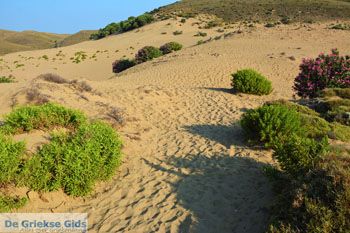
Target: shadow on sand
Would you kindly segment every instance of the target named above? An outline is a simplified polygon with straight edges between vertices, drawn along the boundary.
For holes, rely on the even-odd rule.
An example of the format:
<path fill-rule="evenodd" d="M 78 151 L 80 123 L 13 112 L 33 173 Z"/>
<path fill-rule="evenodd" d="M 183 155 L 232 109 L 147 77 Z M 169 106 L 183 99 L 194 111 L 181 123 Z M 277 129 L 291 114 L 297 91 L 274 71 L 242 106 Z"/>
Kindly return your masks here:
<path fill-rule="evenodd" d="M 228 125 L 210 125 L 212 124 L 197 125 L 185 126 L 184 128 L 189 132 L 195 135 L 199 135 L 200 136 L 216 142 L 223 145 L 227 148 L 228 148 L 232 145 L 243 147 L 245 146 L 245 141 L 244 134 L 242 129 L 239 125 L 239 123 L 234 123 L 236 124 Z"/>
<path fill-rule="evenodd" d="M 176 175 L 180 178 L 179 182 L 174 183 L 170 183 L 177 195 L 178 203 L 191 213 L 180 225 L 179 232 L 185 233 L 189 232 L 198 233 L 213 233 L 217 232 L 224 233 L 257 233 L 264 232 L 268 223 L 268 209 L 271 204 L 273 196 L 269 182 L 262 172 L 262 168 L 265 164 L 256 161 L 248 158 L 238 157 L 230 157 L 226 155 L 208 155 L 198 154 L 196 155 L 189 155 L 185 158 L 171 158 L 167 163 L 167 168 L 152 163 L 144 159 L 145 163 L 155 169 L 170 173 Z"/>

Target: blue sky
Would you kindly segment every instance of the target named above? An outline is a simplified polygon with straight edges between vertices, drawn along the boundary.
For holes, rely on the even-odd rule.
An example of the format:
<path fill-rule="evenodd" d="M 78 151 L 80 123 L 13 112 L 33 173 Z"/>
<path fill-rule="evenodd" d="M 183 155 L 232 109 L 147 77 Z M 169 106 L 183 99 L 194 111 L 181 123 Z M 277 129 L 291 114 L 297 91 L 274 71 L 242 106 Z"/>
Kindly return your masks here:
<path fill-rule="evenodd" d="M 86 29 L 99 29 L 109 23 L 123 20 L 131 16 L 136 16 L 152 9 L 175 2 L 177 0 L 0 0 L 0 29 L 20 31 L 25 30 L 32 30 L 45 32 L 62 33 L 74 33 Z"/>

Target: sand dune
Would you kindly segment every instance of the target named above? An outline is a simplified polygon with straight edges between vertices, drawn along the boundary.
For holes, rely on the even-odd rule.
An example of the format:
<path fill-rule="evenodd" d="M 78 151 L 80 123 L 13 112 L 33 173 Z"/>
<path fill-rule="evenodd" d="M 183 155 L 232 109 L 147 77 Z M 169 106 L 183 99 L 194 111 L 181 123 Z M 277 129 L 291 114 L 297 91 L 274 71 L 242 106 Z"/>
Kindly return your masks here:
<path fill-rule="evenodd" d="M 60 192 L 40 194 L 31 191 L 27 194 L 31 201 L 19 212 L 88 212 L 91 232 L 263 232 L 267 222 L 268 210 L 273 198 L 271 187 L 260 169 L 267 163 L 273 163 L 270 152 L 245 145 L 241 129 L 237 123 L 244 111 L 260 105 L 268 100 L 293 97 L 292 82 L 298 71 L 298 65 L 303 57 L 315 56 L 320 52 L 336 47 L 343 53 L 350 53 L 349 31 L 331 31 L 325 28 L 327 24 L 313 24 L 308 26 L 292 25 L 269 29 L 259 26 L 255 29 L 242 27 L 237 24 L 225 32 L 244 31 L 231 37 L 198 46 L 194 46 L 200 38 L 192 36 L 200 30 L 189 21 L 181 27 L 179 21 L 169 20 L 149 25 L 141 29 L 97 41 L 87 42 L 63 48 L 9 54 L 1 58 L 0 70 L 2 75 L 14 75 L 18 82 L 13 84 L 0 84 L 0 114 L 8 114 L 14 103 L 23 104 L 28 102 L 26 96 L 29 90 L 36 89 L 38 95 L 43 96 L 49 100 L 82 110 L 93 118 L 105 119 L 116 125 L 125 143 L 123 164 L 111 182 L 99 184 L 94 195 L 84 198 L 71 198 Z M 115 77 L 111 68 L 111 63 L 125 54 L 128 58 L 144 45 L 160 45 L 170 41 L 178 41 L 186 46 L 183 50 L 137 66 Z M 230 74 L 239 69 L 247 67 L 257 69 L 266 75 L 273 83 L 274 91 L 270 96 L 262 97 L 230 93 Z M 83 91 L 73 85 L 51 83 L 35 77 L 46 72 L 56 73 L 69 80 L 85 81 L 94 90 Z M 84 51 L 90 57 L 96 54 L 97 62 L 94 57 L 76 64 L 69 60 L 77 51 Z M 122 126 L 108 113 L 117 110 L 124 113 L 126 124 Z M 208 37 L 220 34 L 215 29 L 207 30 Z M 175 36 L 171 33 L 176 30 L 183 30 L 183 35 Z M 16 69 L 14 61 L 25 65 Z M 24 194 L 29 190 L 22 189 L 17 191 Z M 46 54 L 49 59 L 38 59 Z M 44 140 L 39 132 L 38 140 Z M 56 56 L 61 49 L 63 55 Z"/>

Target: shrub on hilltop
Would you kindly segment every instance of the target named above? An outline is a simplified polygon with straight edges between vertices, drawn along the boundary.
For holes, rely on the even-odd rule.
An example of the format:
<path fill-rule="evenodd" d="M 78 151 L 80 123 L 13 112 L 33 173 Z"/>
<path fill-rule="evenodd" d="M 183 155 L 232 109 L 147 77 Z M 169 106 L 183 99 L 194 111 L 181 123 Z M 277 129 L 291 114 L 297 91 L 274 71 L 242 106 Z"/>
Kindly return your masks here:
<path fill-rule="evenodd" d="M 135 57 L 136 62 L 138 63 L 142 63 L 147 61 L 152 60 L 155 58 L 157 58 L 163 55 L 162 51 L 158 48 L 151 46 L 146 46 L 139 50 Z"/>
<path fill-rule="evenodd" d="M 175 42 L 169 42 L 165 44 L 160 47 L 160 51 L 161 50 L 163 54 L 168 54 L 174 51 L 178 51 L 182 49 L 183 46 L 179 43 Z"/>
<path fill-rule="evenodd" d="M 333 49 L 331 54 L 321 54 L 315 59 L 304 59 L 300 67 L 300 73 L 296 78 L 294 84 L 294 89 L 298 95 L 305 98 L 307 97 L 311 98 L 318 97 L 323 89 L 328 88 L 350 88 L 350 56 L 340 56 L 338 49 Z"/>
<path fill-rule="evenodd" d="M 231 84 L 234 90 L 240 92 L 250 94 L 263 95 L 267 95 L 271 93 L 272 91 L 272 85 L 270 81 L 268 80 L 262 75 L 256 71 L 251 69 L 243 69 L 245 70 L 240 70 L 236 73 L 232 75 L 232 84 Z"/>
<path fill-rule="evenodd" d="M 92 34 L 89 39 L 95 40 L 103 38 L 109 35 L 111 35 L 126 32 L 143 26 L 149 24 L 154 21 L 154 17 L 150 14 L 146 13 L 137 17 L 130 17 L 126 20 L 122 21 L 118 23 L 112 23 L 101 29 L 96 33 Z"/>
<path fill-rule="evenodd" d="M 114 73 L 119 73 L 136 65 L 136 64 L 135 60 L 123 59 L 115 61 L 112 65 L 112 68 Z"/>

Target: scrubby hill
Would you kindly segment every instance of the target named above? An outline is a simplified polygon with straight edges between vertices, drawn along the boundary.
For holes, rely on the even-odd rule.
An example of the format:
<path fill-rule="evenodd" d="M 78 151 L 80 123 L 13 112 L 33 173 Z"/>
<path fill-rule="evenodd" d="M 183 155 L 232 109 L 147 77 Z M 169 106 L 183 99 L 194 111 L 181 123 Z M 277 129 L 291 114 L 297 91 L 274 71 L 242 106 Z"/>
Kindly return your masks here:
<path fill-rule="evenodd" d="M 55 43 L 67 37 L 69 35 L 63 34 L 59 34 L 47 33 L 32 31 L 26 31 L 18 32 L 14 31 L 0 30 L 0 55 L 3 54 L 20 51 L 40 49 L 53 48 L 55 45 Z"/>
<path fill-rule="evenodd" d="M 152 13 L 167 14 L 173 14 L 175 11 L 179 15 L 205 14 L 213 14 L 227 21 L 261 21 L 266 22 L 275 21 L 283 19 L 287 19 L 293 21 L 307 22 L 340 19 L 350 19 L 350 1 L 324 0 L 286 0 L 282 1 L 274 0 L 247 0 L 243 1 L 235 0 L 185 0 L 157 9 Z"/>
<path fill-rule="evenodd" d="M 82 42 L 88 40 L 90 35 L 95 31 L 84 30 L 72 35 L 66 34 L 58 34 L 42 32 L 30 31 L 24 31 L 20 32 L 4 30 L 0 30 L 0 55 L 15 52 L 31 50 L 44 49 L 53 48 L 59 46 L 66 46 Z"/>
<path fill-rule="evenodd" d="M 79 43 L 83 41 L 88 41 L 91 35 L 92 34 L 97 32 L 97 30 L 83 30 L 76 33 L 65 38 L 61 41 L 58 43 L 59 47 L 67 46 Z"/>

